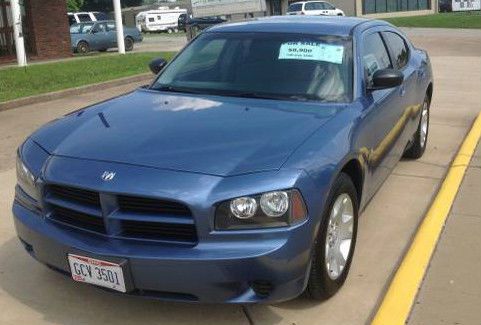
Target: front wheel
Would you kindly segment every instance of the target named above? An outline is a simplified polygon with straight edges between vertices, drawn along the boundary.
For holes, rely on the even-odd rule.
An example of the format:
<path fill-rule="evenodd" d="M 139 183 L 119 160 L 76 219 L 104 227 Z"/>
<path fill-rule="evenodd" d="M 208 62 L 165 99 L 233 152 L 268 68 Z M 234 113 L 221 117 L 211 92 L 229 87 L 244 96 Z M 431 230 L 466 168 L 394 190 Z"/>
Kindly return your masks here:
<path fill-rule="evenodd" d="M 422 157 L 425 151 L 427 143 L 429 131 L 429 116 L 430 100 L 428 95 L 426 94 L 422 107 L 421 116 L 419 124 L 416 132 L 414 136 L 410 145 L 404 153 L 403 157 L 407 158 L 416 159 Z"/>
<path fill-rule="evenodd" d="M 323 300 L 332 296 L 341 288 L 344 283 L 350 268 L 356 242 L 357 230 L 358 210 L 357 191 L 351 179 L 347 174 L 341 173 L 336 180 L 326 203 L 327 207 L 322 218 L 321 224 L 314 245 L 309 278 L 306 293 L 310 298 L 318 300 Z"/>
<path fill-rule="evenodd" d="M 77 48 L 77 53 L 84 54 L 86 54 L 90 52 L 90 48 L 88 43 L 84 41 L 82 41 L 78 43 Z"/>
<path fill-rule="evenodd" d="M 128 37 L 125 40 L 125 50 L 128 51 L 132 51 L 134 46 L 134 42 L 132 38 Z"/>

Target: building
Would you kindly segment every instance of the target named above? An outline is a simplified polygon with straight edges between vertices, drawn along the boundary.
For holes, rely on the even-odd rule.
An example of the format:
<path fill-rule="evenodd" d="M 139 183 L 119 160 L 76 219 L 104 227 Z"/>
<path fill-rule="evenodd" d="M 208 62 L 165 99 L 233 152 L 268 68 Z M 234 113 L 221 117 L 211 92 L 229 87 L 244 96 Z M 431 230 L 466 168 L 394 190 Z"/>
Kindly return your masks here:
<path fill-rule="evenodd" d="M 346 15 L 373 18 L 383 18 L 395 16 L 402 16 L 423 15 L 432 14 L 437 12 L 438 0 L 325 0 L 344 11 Z M 296 0 L 266 0 L 272 3 L 277 2 L 281 2 L 281 7 L 287 9 L 286 1 L 289 4 L 296 2 Z"/>
<path fill-rule="evenodd" d="M 25 0 L 20 3 L 20 9 L 22 17 L 22 33 L 24 37 L 26 56 L 31 59 L 48 59 L 68 57 L 72 55 L 71 51 L 69 27 L 67 16 L 66 0 Z M 13 26 L 13 20 L 10 0 L 0 0 L 0 63 L 5 62 L 15 61 L 15 48 Z"/>
<path fill-rule="evenodd" d="M 380 18 L 394 16 L 427 15 L 437 12 L 438 0 L 326 0 L 344 11 L 349 16 L 356 16 L 372 18 Z M 301 0 L 266 0 L 266 13 L 252 13 L 251 16 L 270 15 L 283 15 L 287 13 L 288 6 L 293 3 L 300 1 Z"/>

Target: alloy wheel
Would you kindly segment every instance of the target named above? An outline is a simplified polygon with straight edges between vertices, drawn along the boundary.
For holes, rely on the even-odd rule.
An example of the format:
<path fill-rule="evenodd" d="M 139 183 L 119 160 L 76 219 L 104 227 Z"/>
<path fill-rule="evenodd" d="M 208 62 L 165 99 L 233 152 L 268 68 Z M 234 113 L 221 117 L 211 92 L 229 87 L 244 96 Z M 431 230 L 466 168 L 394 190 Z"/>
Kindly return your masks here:
<path fill-rule="evenodd" d="M 351 247 L 353 237 L 354 217 L 354 210 L 353 203 L 349 195 L 345 193 L 338 196 L 332 207 L 329 218 L 325 246 L 325 260 L 327 272 L 329 276 L 332 280 L 336 280 L 342 274 L 347 262 Z"/>

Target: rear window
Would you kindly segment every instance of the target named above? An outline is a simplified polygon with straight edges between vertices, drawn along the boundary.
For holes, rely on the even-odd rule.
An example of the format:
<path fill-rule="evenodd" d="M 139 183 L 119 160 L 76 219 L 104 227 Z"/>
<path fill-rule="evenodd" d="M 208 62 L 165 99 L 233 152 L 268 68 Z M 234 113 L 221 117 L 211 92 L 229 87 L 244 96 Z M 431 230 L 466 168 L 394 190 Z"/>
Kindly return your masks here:
<path fill-rule="evenodd" d="M 295 12 L 302 11 L 302 3 L 293 3 L 295 4 L 291 4 L 288 9 L 288 12 Z"/>

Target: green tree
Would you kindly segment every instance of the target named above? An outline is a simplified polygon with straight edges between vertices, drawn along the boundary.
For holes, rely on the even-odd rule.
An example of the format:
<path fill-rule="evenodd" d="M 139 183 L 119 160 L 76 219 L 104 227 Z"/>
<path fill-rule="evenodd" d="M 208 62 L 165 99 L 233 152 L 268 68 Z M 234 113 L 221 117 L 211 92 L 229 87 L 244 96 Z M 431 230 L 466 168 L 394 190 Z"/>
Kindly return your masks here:
<path fill-rule="evenodd" d="M 68 11 L 70 11 L 75 12 L 80 10 L 84 4 L 84 0 L 67 0 L 67 7 Z"/>

